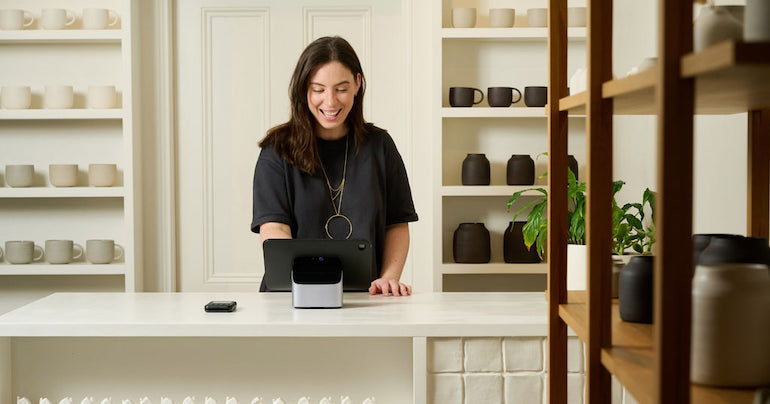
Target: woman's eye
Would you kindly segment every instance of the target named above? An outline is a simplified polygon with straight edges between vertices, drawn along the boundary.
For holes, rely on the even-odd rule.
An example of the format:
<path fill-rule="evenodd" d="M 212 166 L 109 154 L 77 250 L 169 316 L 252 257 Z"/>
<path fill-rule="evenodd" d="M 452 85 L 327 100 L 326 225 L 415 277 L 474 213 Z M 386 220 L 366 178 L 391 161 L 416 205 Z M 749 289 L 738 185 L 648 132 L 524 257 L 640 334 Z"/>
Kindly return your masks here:
<path fill-rule="evenodd" d="M 342 89 L 337 89 L 338 92 L 347 92 L 347 89 L 345 88 L 340 88 Z"/>
<path fill-rule="evenodd" d="M 323 93 L 323 90 L 321 89 L 313 89 L 312 91 L 315 93 Z"/>

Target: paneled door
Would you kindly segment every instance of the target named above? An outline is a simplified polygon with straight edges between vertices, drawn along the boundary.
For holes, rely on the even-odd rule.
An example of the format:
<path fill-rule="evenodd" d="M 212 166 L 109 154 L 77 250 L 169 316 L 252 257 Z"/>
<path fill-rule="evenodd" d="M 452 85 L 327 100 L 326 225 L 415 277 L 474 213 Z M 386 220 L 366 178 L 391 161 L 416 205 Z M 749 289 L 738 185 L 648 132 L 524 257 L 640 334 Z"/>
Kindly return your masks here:
<path fill-rule="evenodd" d="M 409 39 L 404 35 L 410 1 L 359 0 L 355 1 L 305 0 L 258 1 L 236 0 L 185 0 L 175 2 L 177 150 L 178 290 L 183 291 L 242 291 L 257 290 L 263 274 L 262 252 L 258 235 L 250 233 L 253 170 L 259 151 L 257 144 L 271 126 L 287 121 L 289 112 L 288 84 L 296 62 L 304 46 L 320 36 L 338 35 L 347 39 L 356 50 L 361 60 L 368 83 L 365 101 L 365 118 L 391 132 L 411 174 L 411 138 L 408 107 Z M 408 263 L 404 278 L 409 283 L 411 276 Z"/>

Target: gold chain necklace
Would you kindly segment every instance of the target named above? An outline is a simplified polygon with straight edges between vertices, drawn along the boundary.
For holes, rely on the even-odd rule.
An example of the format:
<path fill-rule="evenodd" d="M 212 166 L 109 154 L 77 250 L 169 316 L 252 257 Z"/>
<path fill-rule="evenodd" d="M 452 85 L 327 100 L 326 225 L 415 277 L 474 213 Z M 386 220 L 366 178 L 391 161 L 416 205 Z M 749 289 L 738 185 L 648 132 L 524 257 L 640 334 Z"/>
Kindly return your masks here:
<path fill-rule="evenodd" d="M 343 173 L 342 179 L 340 183 L 337 187 L 332 187 L 328 176 L 325 170 L 323 163 L 321 165 L 322 170 L 328 187 L 332 205 L 335 213 L 328 218 L 324 226 L 326 234 L 331 240 L 335 238 L 329 233 L 329 225 L 332 220 L 336 218 L 340 218 L 347 222 L 349 230 L 345 239 L 347 239 L 351 236 L 353 228 L 351 220 L 346 216 L 340 213 L 341 209 L 346 178 L 346 173 L 348 156 L 349 136 L 346 139 L 346 143 L 344 160 Z"/>

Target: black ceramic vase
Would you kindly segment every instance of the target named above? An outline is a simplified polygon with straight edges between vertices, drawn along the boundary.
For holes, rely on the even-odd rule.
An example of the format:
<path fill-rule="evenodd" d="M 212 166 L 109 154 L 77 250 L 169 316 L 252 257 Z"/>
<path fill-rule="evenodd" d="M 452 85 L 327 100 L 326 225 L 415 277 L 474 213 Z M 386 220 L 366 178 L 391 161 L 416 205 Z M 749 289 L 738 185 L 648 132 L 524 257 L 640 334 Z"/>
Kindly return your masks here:
<path fill-rule="evenodd" d="M 485 227 L 483 223 L 461 223 L 455 231 L 453 239 L 453 256 L 456 263 L 489 263 L 491 256 L 490 233 Z"/>
<path fill-rule="evenodd" d="M 628 322 L 645 323 L 652 323 L 653 299 L 653 256 L 649 255 L 633 256 L 627 265 L 620 271 L 618 288 L 619 306 L 619 310 L 621 319 Z"/>
<path fill-rule="evenodd" d="M 522 231 L 525 222 L 510 222 L 510 223 L 504 234 L 503 244 L 504 260 L 507 263 L 537 263 L 541 262 L 534 244 L 530 250 L 526 247 L 523 236 Z"/>
<path fill-rule="evenodd" d="M 574 155 L 568 155 L 568 166 L 570 170 L 574 173 L 576 180 L 579 179 L 578 170 L 578 163 Z"/>
<path fill-rule="evenodd" d="M 535 167 L 534 160 L 528 155 L 512 155 L 507 163 L 506 176 L 508 185 L 534 185 Z"/>
<path fill-rule="evenodd" d="M 468 154 L 462 164 L 462 185 L 490 185 L 490 163 L 484 154 Z"/>
<path fill-rule="evenodd" d="M 716 265 L 728 263 L 747 263 L 764 264 L 770 266 L 770 247 L 767 239 L 759 237 L 727 236 L 718 235 L 711 238 L 710 242 L 702 251 L 698 259 L 698 265 Z"/>
<path fill-rule="evenodd" d="M 708 234 L 693 234 L 693 266 L 698 265 L 700 253 L 710 244 L 712 238 L 717 237 L 723 237 L 727 238 L 736 237 L 741 237 L 743 236 L 728 234 L 717 234 L 712 233 Z"/>

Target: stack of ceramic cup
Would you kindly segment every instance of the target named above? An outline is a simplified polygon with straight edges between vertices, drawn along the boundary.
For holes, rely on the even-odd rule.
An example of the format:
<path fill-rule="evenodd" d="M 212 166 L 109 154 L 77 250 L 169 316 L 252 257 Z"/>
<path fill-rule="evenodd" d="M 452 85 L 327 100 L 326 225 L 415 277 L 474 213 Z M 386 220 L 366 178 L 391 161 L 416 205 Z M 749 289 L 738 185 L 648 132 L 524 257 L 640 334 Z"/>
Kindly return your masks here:
<path fill-rule="evenodd" d="M 110 239 L 95 239 L 87 240 L 85 250 L 80 244 L 68 239 L 51 239 L 45 241 L 45 249 L 30 240 L 10 240 L 5 242 L 4 249 L 0 248 L 0 258 L 11 264 L 30 264 L 45 261 L 51 264 L 67 264 L 81 259 L 85 253 L 86 260 L 93 264 L 108 264 L 121 259 L 124 255 L 124 248 Z"/>
<path fill-rule="evenodd" d="M 82 23 L 78 27 L 78 18 L 72 10 L 57 8 L 43 8 L 37 19 L 29 10 L 15 9 L 0 9 L 0 29 L 5 30 L 17 30 L 32 29 L 37 20 L 38 28 L 48 30 L 56 30 L 81 28 L 88 30 L 95 30 L 117 28 L 119 20 L 118 14 L 114 11 L 108 9 L 98 8 L 83 8 L 80 20 Z"/>
<path fill-rule="evenodd" d="M 34 186 L 35 180 L 35 170 L 33 164 L 9 164 L 5 166 L 5 181 L 9 187 L 29 187 Z M 88 182 L 90 186 L 99 187 L 109 187 L 114 186 L 117 182 L 117 165 L 113 163 L 100 163 L 98 164 L 89 164 L 88 171 Z M 78 185 L 78 179 L 79 175 L 78 164 L 49 164 L 49 180 L 52 186 L 57 187 L 73 187 Z"/>
<path fill-rule="evenodd" d="M 44 86 L 42 107 L 46 109 L 70 109 L 74 108 L 75 93 L 72 85 L 50 84 Z M 32 90 L 30 86 L 22 85 L 10 85 L 0 88 L 0 105 L 4 109 L 29 109 L 31 106 L 32 94 Z M 116 108 L 118 99 L 115 85 L 89 85 L 87 90 L 86 101 L 86 107 L 93 109 L 103 109 Z"/>

